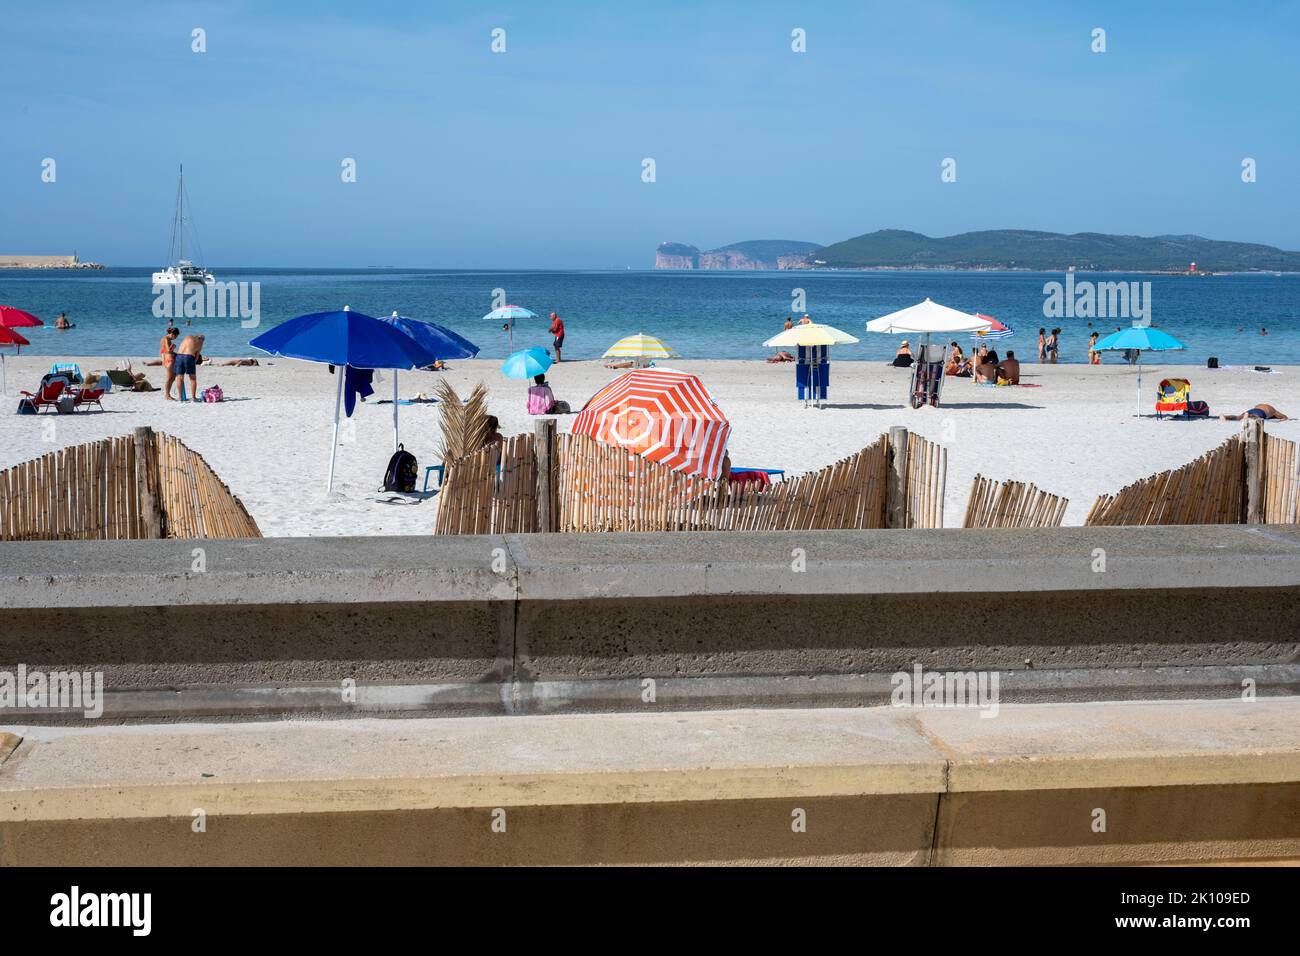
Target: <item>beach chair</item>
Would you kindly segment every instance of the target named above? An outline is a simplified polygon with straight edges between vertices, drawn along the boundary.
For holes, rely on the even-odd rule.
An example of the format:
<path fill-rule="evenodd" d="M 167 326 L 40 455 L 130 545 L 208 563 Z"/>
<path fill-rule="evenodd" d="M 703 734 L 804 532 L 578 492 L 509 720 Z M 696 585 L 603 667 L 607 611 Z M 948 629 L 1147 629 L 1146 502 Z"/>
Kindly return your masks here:
<path fill-rule="evenodd" d="M 765 475 L 770 479 L 778 475 L 783 482 L 785 477 L 785 470 L 781 469 L 740 466 L 734 466 L 730 469 L 733 480 L 737 474 L 744 473 L 760 473 Z"/>
<path fill-rule="evenodd" d="M 96 405 L 103 411 L 101 399 L 105 392 L 104 388 L 96 387 L 91 388 L 83 388 L 75 393 L 73 405 L 73 410 L 85 406 Z"/>
<path fill-rule="evenodd" d="M 116 386 L 124 387 L 129 389 L 134 386 L 134 378 L 130 371 L 123 369 L 112 369 L 107 371 L 107 375 L 110 381 Z"/>
<path fill-rule="evenodd" d="M 68 385 L 68 380 L 64 377 L 47 375 L 43 380 L 36 393 L 23 390 L 19 393 L 21 397 L 28 398 L 38 413 L 43 407 L 57 408 L 59 401 Z"/>
<path fill-rule="evenodd" d="M 65 375 L 72 384 L 79 384 L 85 380 L 77 363 L 56 363 L 52 365 L 49 375 Z"/>
<path fill-rule="evenodd" d="M 1203 418 L 1209 416 L 1209 408 L 1206 402 L 1192 400 L 1190 394 L 1190 381 L 1183 379 L 1176 378 L 1162 380 L 1158 386 L 1155 407 L 1157 418 L 1169 417 L 1188 418 Z"/>

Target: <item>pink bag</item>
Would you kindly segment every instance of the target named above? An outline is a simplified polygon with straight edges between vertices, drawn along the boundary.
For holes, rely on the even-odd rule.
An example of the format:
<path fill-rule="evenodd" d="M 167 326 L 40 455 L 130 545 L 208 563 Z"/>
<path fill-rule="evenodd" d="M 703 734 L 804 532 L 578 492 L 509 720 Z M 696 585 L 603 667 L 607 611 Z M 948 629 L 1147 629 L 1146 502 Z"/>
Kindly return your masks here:
<path fill-rule="evenodd" d="M 543 385 L 539 386 L 535 385 L 528 388 L 527 411 L 531 415 L 546 414 L 550 412 L 555 402 L 553 394 L 549 386 Z"/>
<path fill-rule="evenodd" d="M 204 403 L 215 403 L 223 401 L 224 395 L 219 385 L 214 385 L 205 389 L 201 396 Z"/>

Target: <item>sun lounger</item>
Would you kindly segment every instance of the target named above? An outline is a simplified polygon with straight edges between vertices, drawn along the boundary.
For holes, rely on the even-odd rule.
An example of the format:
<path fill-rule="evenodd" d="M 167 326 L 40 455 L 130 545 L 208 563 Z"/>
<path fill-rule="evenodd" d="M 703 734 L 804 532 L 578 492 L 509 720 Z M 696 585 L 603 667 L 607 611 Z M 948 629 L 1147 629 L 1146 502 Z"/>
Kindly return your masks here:
<path fill-rule="evenodd" d="M 101 400 L 105 390 L 104 388 L 95 387 L 93 388 L 82 388 L 74 394 L 73 410 L 85 406 L 95 405 L 104 411 Z"/>
<path fill-rule="evenodd" d="M 85 380 L 77 363 L 54 363 L 49 374 L 54 375 L 63 375 L 67 377 L 72 384 L 79 384 Z"/>
<path fill-rule="evenodd" d="M 68 380 L 63 376 L 52 377 L 48 376 L 42 382 L 36 393 L 25 391 L 20 391 L 20 396 L 30 399 L 32 404 L 38 412 L 45 407 L 57 408 L 59 401 L 68 385 Z"/>

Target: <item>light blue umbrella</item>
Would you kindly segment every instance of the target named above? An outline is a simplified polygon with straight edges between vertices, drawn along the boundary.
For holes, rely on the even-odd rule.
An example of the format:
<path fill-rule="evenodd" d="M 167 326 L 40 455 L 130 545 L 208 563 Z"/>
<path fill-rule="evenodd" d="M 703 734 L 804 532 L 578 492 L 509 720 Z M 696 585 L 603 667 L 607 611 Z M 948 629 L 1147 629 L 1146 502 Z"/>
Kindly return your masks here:
<path fill-rule="evenodd" d="M 501 366 L 502 373 L 508 377 L 520 379 L 529 379 L 544 373 L 553 363 L 547 350 L 540 347 L 533 347 L 513 353 L 505 359 Z"/>
<path fill-rule="evenodd" d="M 1142 399 L 1141 382 L 1141 352 L 1149 351 L 1184 350 L 1186 346 L 1169 334 L 1155 327 L 1134 324 L 1131 328 L 1121 330 L 1101 339 L 1092 348 L 1096 351 L 1108 350 L 1123 351 L 1135 350 L 1138 354 L 1138 416 L 1141 416 Z"/>
<path fill-rule="evenodd" d="M 484 320 L 504 321 L 509 329 L 509 339 L 510 347 L 513 348 L 513 329 L 516 319 L 527 318 L 535 318 L 536 314 L 525 308 L 515 305 L 508 304 L 494 309 L 483 317 Z"/>

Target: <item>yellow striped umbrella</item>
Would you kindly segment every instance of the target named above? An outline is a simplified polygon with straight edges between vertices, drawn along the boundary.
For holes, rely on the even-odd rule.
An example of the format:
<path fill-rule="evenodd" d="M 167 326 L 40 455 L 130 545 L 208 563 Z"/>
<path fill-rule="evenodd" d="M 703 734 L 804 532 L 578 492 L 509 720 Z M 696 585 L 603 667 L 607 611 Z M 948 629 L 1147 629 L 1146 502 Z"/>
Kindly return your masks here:
<path fill-rule="evenodd" d="M 655 359 L 673 357 L 674 353 L 663 343 L 658 338 L 641 333 L 622 338 L 605 352 L 603 357 L 608 358 Z"/>

